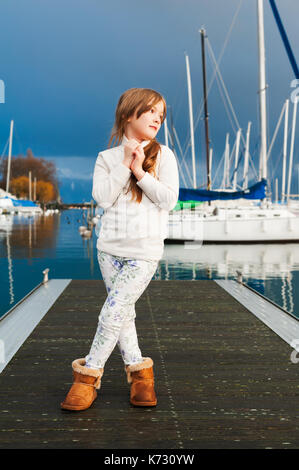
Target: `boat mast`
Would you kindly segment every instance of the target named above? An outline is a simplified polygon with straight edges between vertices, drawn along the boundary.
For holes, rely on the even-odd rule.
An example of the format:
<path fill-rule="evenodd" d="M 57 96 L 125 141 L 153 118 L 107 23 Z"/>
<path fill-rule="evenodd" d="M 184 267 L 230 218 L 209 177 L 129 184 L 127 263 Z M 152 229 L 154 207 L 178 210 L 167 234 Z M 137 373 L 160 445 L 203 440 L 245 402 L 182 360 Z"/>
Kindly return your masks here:
<path fill-rule="evenodd" d="M 10 127 L 9 146 L 8 162 L 7 167 L 7 175 L 6 188 L 6 192 L 9 192 L 10 178 L 11 159 L 12 147 L 13 129 L 14 122 L 15 121 L 11 120 Z"/>
<path fill-rule="evenodd" d="M 237 176 L 238 161 L 239 153 L 240 138 L 241 134 L 241 129 L 239 128 L 237 132 L 236 142 L 235 159 L 235 165 L 233 183 L 233 188 L 234 192 L 236 190 Z"/>
<path fill-rule="evenodd" d="M 173 129 L 174 125 L 173 124 L 173 120 L 172 107 L 170 106 L 169 105 L 170 122 L 170 126 L 171 148 L 174 153 L 175 147 L 174 149 L 174 145 L 175 139 Z"/>
<path fill-rule="evenodd" d="M 283 159 L 282 180 L 282 187 L 281 202 L 284 203 L 285 199 L 285 189 L 286 171 L 286 167 L 287 149 L 288 129 L 288 122 L 289 104 L 289 100 L 287 99 L 285 103 L 285 114 L 284 129 L 284 133 L 283 154 Z"/>
<path fill-rule="evenodd" d="M 251 123 L 249 120 L 248 124 L 246 136 L 246 140 L 245 155 L 244 162 L 243 181 L 243 190 L 248 187 L 248 170 L 249 150 L 249 141 L 250 135 Z"/>
<path fill-rule="evenodd" d="M 211 180 L 212 166 L 212 160 L 213 150 L 214 149 L 210 148 L 209 157 L 209 167 L 210 172 L 209 174 Z M 212 189 L 212 184 L 210 181 L 210 189 Z"/>
<path fill-rule="evenodd" d="M 288 178 L 287 195 L 287 204 L 289 201 L 291 184 L 291 180 L 293 163 L 294 140 L 295 138 L 296 119 L 297 111 L 297 105 L 298 101 L 296 97 L 295 98 L 294 104 L 293 111 L 292 130 L 290 146 L 289 170 Z"/>
<path fill-rule="evenodd" d="M 187 80 L 188 90 L 189 114 L 190 124 L 191 149 L 192 155 L 192 159 L 193 181 L 193 189 L 196 189 L 197 185 L 196 184 L 196 172 L 195 159 L 194 138 L 193 114 L 192 103 L 192 98 L 191 81 L 190 74 L 189 59 L 187 54 L 185 55 L 186 59 Z"/>
<path fill-rule="evenodd" d="M 205 130 L 206 150 L 206 154 L 207 176 L 207 189 L 210 190 L 211 188 L 210 163 L 209 165 L 209 142 L 210 144 L 209 138 L 208 115 L 207 95 L 206 76 L 205 52 L 204 37 L 205 39 L 205 31 L 203 28 L 200 30 L 201 36 L 202 60 L 203 82 L 204 101 L 205 125 Z"/>
<path fill-rule="evenodd" d="M 226 136 L 225 148 L 224 165 L 224 175 L 223 179 L 224 183 L 224 188 L 228 187 L 229 183 L 229 133 L 227 133 Z"/>
<path fill-rule="evenodd" d="M 168 133 L 167 122 L 167 118 L 165 118 L 164 123 L 164 131 L 165 145 L 168 146 Z"/>
<path fill-rule="evenodd" d="M 267 164 L 266 160 L 267 152 L 267 138 L 266 134 L 267 130 L 266 109 L 266 85 L 265 62 L 265 53 L 264 30 L 263 0 L 257 0 L 258 31 L 258 40 L 259 62 L 259 90 L 258 92 L 260 97 L 259 101 L 260 123 L 261 145 L 260 149 L 259 172 L 259 179 L 267 178 Z"/>

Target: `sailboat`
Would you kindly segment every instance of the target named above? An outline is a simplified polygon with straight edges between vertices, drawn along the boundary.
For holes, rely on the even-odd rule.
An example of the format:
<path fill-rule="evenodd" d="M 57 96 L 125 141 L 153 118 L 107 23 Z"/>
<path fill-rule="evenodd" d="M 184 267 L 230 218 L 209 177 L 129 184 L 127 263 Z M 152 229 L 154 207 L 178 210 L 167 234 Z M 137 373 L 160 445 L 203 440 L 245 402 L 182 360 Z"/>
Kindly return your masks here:
<path fill-rule="evenodd" d="M 29 199 L 30 200 L 19 199 L 13 195 L 9 192 L 10 182 L 11 159 L 12 151 L 13 132 L 14 122 L 15 121 L 11 120 L 10 125 L 9 145 L 8 160 L 7 172 L 6 187 L 6 192 L 0 188 L 0 214 L 17 214 L 15 213 L 24 214 L 32 214 L 30 215 L 40 214 L 43 212 L 39 205 Z M 30 189 L 31 187 L 31 179 L 30 181 Z"/>
<path fill-rule="evenodd" d="M 193 176 L 193 188 L 180 188 L 178 205 L 169 213 L 168 234 L 166 242 L 190 241 L 195 242 L 195 247 L 202 242 L 224 243 L 281 242 L 299 241 L 299 217 L 287 207 L 274 205 L 266 196 L 267 180 L 266 98 L 265 57 L 263 7 L 263 0 L 257 0 L 258 32 L 259 67 L 260 130 L 261 136 L 259 174 L 259 181 L 251 187 L 239 191 L 235 190 L 236 184 L 232 191 L 226 189 L 210 190 L 210 160 L 208 128 L 204 48 L 204 39 L 205 33 L 202 28 L 203 73 L 205 113 L 206 148 L 208 181 L 206 190 L 196 189 L 195 160 L 193 129 L 192 100 L 190 73 L 188 55 L 186 59 L 191 143 Z M 248 157 L 248 140 L 249 128 L 247 133 L 245 157 Z M 293 118 L 292 141 L 294 140 L 295 122 Z M 238 150 L 240 135 L 237 135 L 236 154 Z M 260 204 L 252 203 L 254 199 L 260 200 Z M 296 99 L 293 110 L 296 117 Z M 274 0 L 270 0 L 272 4 L 276 8 Z M 286 152 L 284 150 L 284 169 Z M 289 184 L 291 174 L 289 171 Z"/>

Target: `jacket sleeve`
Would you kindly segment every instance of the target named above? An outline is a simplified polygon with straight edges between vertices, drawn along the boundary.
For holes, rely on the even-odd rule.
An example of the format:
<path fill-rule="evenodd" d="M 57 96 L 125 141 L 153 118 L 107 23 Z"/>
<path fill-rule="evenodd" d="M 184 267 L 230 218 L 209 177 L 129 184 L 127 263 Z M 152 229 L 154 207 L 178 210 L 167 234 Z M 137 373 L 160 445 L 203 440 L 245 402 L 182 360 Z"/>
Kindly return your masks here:
<path fill-rule="evenodd" d="M 162 148 L 161 161 L 159 175 L 159 181 L 149 173 L 145 171 L 145 175 L 137 182 L 137 184 L 151 200 L 159 206 L 159 207 L 168 211 L 172 210 L 175 206 L 177 202 L 179 193 L 179 179 L 178 168 L 175 155 L 168 147 L 164 146 Z"/>
<path fill-rule="evenodd" d="M 93 179 L 92 196 L 99 206 L 106 209 L 113 205 L 119 194 L 128 181 L 132 171 L 121 162 L 117 164 L 110 170 L 105 162 L 101 153 L 99 153 L 95 164 Z"/>

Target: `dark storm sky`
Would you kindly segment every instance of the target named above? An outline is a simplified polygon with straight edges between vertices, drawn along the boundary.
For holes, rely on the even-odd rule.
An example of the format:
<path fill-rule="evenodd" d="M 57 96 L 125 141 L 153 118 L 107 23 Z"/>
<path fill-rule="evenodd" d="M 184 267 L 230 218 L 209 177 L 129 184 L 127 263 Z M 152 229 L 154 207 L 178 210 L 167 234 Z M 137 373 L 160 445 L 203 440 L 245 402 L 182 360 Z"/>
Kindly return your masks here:
<path fill-rule="evenodd" d="M 2 155 L 9 135 L 10 120 L 14 118 L 15 126 L 13 154 L 25 153 L 30 147 L 35 156 L 55 160 L 60 178 L 74 181 L 79 178 L 90 182 L 97 153 L 106 148 L 113 123 L 116 104 L 123 91 L 132 87 L 150 87 L 162 93 L 173 110 L 174 124 L 182 146 L 187 147 L 189 126 L 185 52 L 189 55 L 193 93 L 193 108 L 195 122 L 202 102 L 202 83 L 201 50 L 199 29 L 204 26 L 217 59 L 227 41 L 220 65 L 220 69 L 242 131 L 245 138 L 248 120 L 252 121 L 251 151 L 257 169 L 259 124 L 258 115 L 258 66 L 256 0 L 161 0 L 157 1 L 113 0 L 106 2 L 91 0 L 28 0 L 24 2 L 11 0 L 1 2 L 0 55 L 0 79 L 5 83 L 5 103 L 0 104 L 0 151 Z M 294 78 L 269 3 L 264 0 L 267 85 L 268 85 L 268 139 L 272 137 L 282 106 L 293 90 L 289 85 Z M 223 153 L 226 133 L 230 132 L 230 141 L 233 146 L 236 128 L 232 128 L 216 79 L 209 94 L 210 135 L 213 152 L 213 177 Z M 299 38 L 298 30 L 299 2 L 295 0 L 276 0 L 294 52 L 298 60 Z M 198 186 L 206 182 L 203 120 L 195 130 L 195 142 Z M 269 175 L 281 176 L 281 128 L 278 141 L 269 163 Z M 214 67 L 207 47 L 207 77 L 210 84 Z M 295 141 L 294 174 L 298 161 L 298 149 Z M 191 172 L 191 151 L 185 156 Z M 163 127 L 157 139 L 164 143 Z M 215 185 L 223 173 L 219 167 Z M 294 107 L 291 102 L 289 121 Z M 187 184 L 191 183 L 186 175 Z"/>

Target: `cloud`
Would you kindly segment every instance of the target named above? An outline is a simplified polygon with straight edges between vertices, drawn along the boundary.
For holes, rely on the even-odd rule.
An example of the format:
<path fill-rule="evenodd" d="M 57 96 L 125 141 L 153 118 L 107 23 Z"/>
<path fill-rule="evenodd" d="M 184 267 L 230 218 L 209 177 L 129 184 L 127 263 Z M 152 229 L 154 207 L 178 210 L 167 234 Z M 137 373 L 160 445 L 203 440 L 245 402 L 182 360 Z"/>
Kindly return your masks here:
<path fill-rule="evenodd" d="M 92 180 L 95 160 L 94 158 L 84 157 L 46 157 L 46 159 L 52 160 L 56 165 L 58 177 L 62 179 L 71 179 L 88 180 L 88 181 Z"/>

